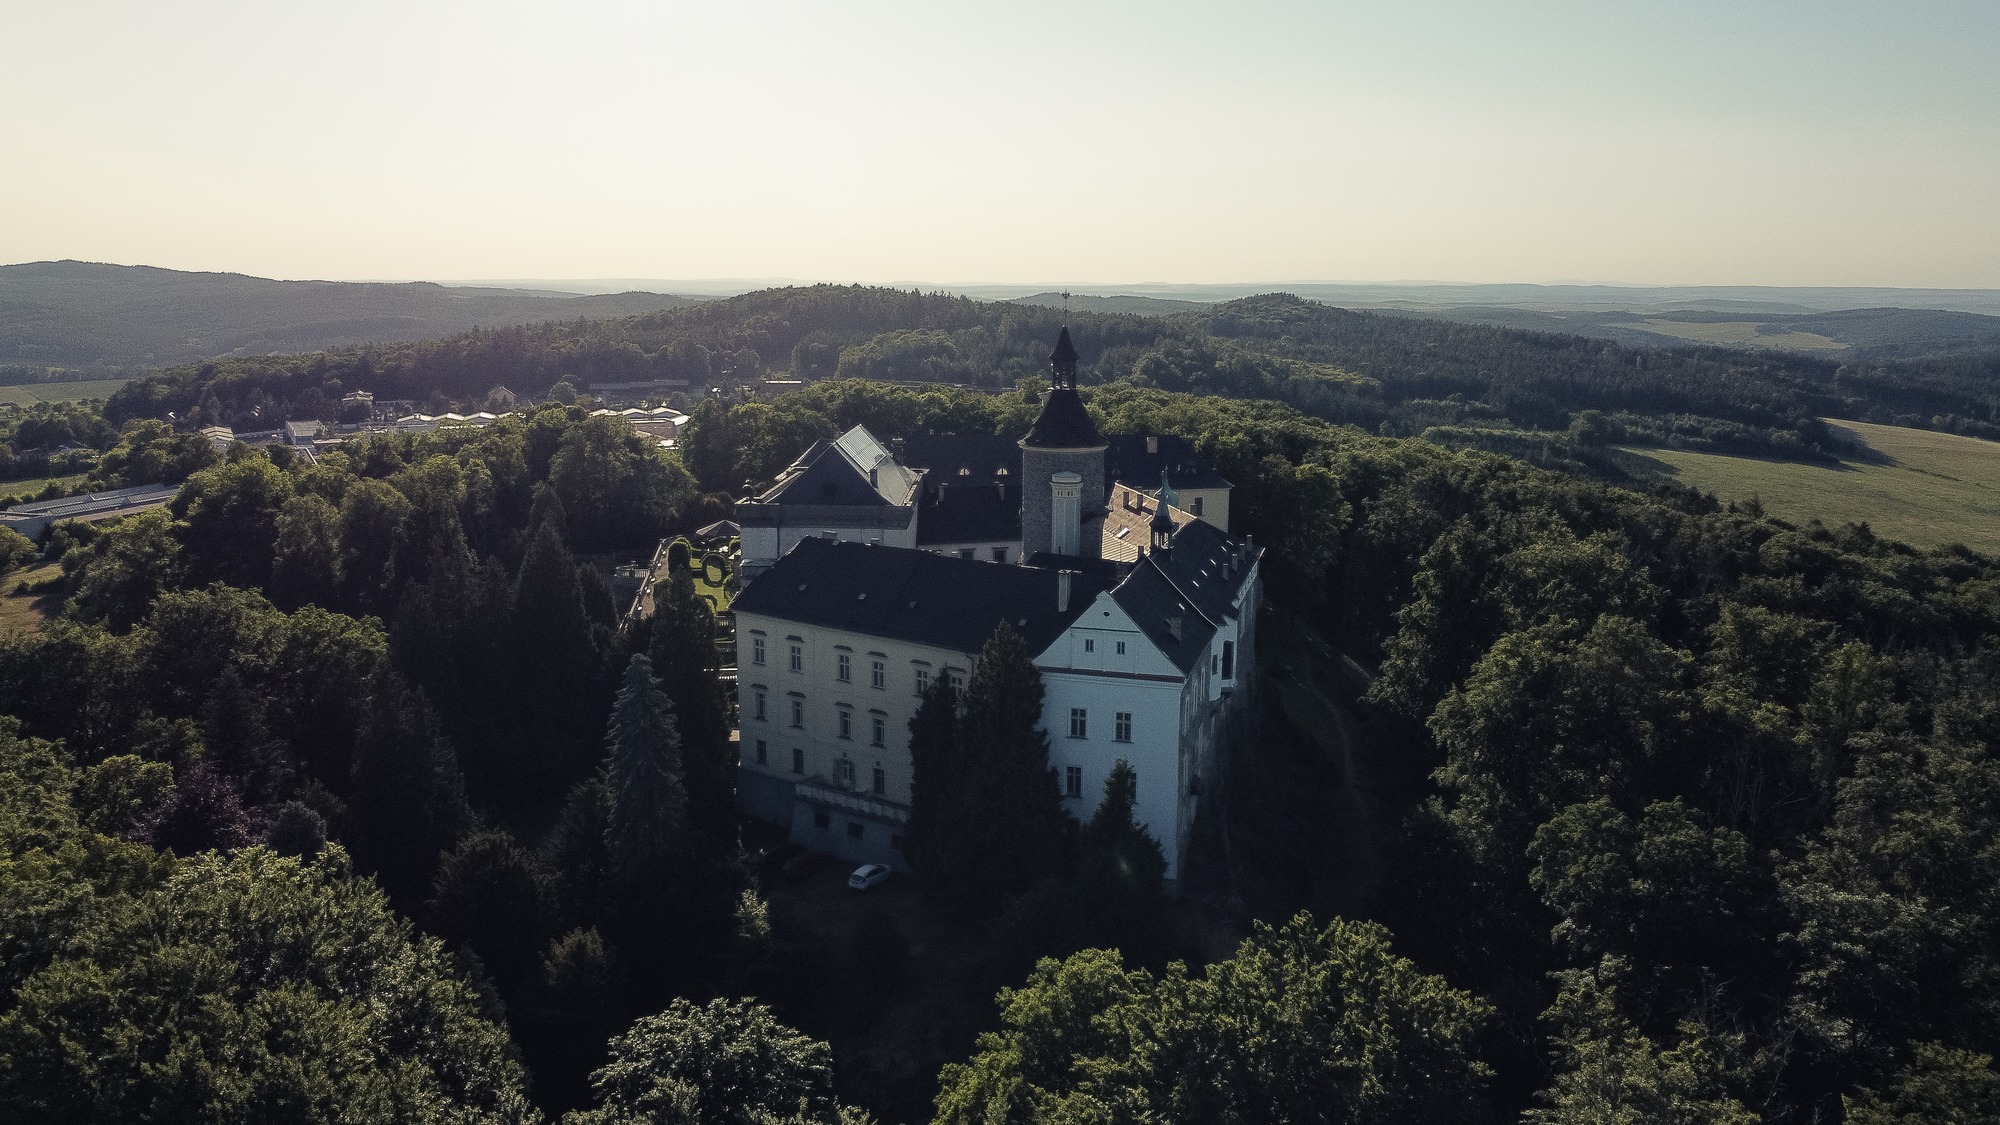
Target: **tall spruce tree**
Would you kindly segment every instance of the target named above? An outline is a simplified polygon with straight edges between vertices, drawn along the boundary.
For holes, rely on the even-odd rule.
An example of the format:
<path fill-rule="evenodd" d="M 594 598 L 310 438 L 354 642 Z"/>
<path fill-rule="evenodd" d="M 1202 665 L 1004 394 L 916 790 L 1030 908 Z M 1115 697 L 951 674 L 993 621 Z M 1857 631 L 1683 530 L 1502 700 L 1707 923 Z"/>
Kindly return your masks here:
<path fill-rule="evenodd" d="M 907 826 L 905 854 L 913 869 L 932 887 L 942 887 L 963 876 L 957 868 L 960 851 L 956 838 L 962 824 L 955 804 L 964 793 L 953 772 L 963 765 L 957 695 L 947 677 L 939 676 L 931 682 L 909 724 L 912 771 L 911 816 Z"/>
<path fill-rule="evenodd" d="M 949 828 L 933 834 L 931 862 L 947 876 L 941 881 L 926 880 L 934 897 L 951 912 L 968 921 L 990 918 L 1014 898 L 1056 872 L 1062 863 L 1071 822 L 1062 809 L 1054 773 L 1049 765 L 1047 735 L 1038 728 L 1044 689 L 1027 647 L 1019 635 L 1003 622 L 982 649 L 967 689 L 960 729 L 961 762 L 946 767 L 943 799 L 950 815 Z"/>
<path fill-rule="evenodd" d="M 470 830 L 472 822 L 457 759 L 450 742 L 422 694 L 393 672 L 386 672 L 375 682 L 373 710 L 355 750 L 352 805 L 361 831 L 360 854 L 377 871 L 385 888 L 404 902 L 415 902 L 428 886 L 440 854 Z"/>
<path fill-rule="evenodd" d="M 520 718 L 538 751 L 536 776 L 529 779 L 531 792 L 558 798 L 596 765 L 597 730 L 603 714 L 599 655 L 574 562 L 561 540 L 559 505 L 550 504 L 529 538 L 527 549 L 515 581 L 512 602 L 515 706 L 526 709 Z"/>
<path fill-rule="evenodd" d="M 664 890 L 674 862 L 684 849 L 687 820 L 687 800 L 679 740 L 674 726 L 671 701 L 654 684 L 650 660 L 636 654 L 628 665 L 616 699 L 607 736 L 609 808 L 605 832 L 613 883 L 622 896 L 631 896 L 645 889 Z"/>
<path fill-rule="evenodd" d="M 688 827 L 698 841 L 724 858 L 736 852 L 735 763 L 730 740 L 728 700 L 717 674 L 714 616 L 685 571 L 678 571 L 656 589 L 649 656 L 654 676 L 671 703 L 681 751 L 688 802 Z"/>

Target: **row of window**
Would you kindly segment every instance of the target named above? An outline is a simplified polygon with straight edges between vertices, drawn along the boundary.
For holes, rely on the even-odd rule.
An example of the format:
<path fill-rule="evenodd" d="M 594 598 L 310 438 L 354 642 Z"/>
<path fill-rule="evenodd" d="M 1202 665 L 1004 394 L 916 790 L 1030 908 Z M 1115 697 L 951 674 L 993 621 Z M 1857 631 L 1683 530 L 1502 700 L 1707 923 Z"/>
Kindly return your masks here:
<path fill-rule="evenodd" d="M 1133 721 L 1132 712 L 1114 712 L 1113 741 L 1122 743 L 1132 741 Z M 1088 713 L 1086 708 L 1071 708 L 1070 713 L 1070 727 L 1069 734 L 1071 738 L 1088 739 Z"/>
<path fill-rule="evenodd" d="M 854 668 L 852 654 L 836 652 L 836 680 L 843 683 L 854 683 Z M 876 690 L 887 690 L 886 660 L 870 659 L 869 686 Z M 765 637 L 752 636 L 751 662 L 753 666 L 767 666 L 767 646 Z M 803 645 L 791 643 L 788 647 L 788 670 L 794 673 L 803 673 Z M 916 667 L 913 676 L 915 694 L 920 696 L 926 692 L 931 682 L 931 673 L 926 667 Z M 962 688 L 962 676 L 950 672 L 955 683 Z M 1123 641 L 1119 650 L 1123 652 Z"/>
<path fill-rule="evenodd" d="M 835 781 L 846 789 L 856 789 L 856 763 L 851 759 L 844 757 L 835 761 Z M 871 791 L 878 795 L 887 795 L 887 771 L 881 764 L 877 763 L 872 768 Z M 791 772 L 798 775 L 804 775 L 806 771 L 805 749 L 795 746 L 792 750 Z M 759 739 L 754 741 L 754 759 L 759 766 L 769 766 L 769 751 L 767 740 Z"/>
<path fill-rule="evenodd" d="M 873 746 L 886 748 L 887 716 L 870 713 L 870 741 Z M 854 713 L 849 705 L 837 704 L 838 738 L 852 740 Z M 768 693 L 761 689 L 752 689 L 752 719 L 769 722 Z M 805 700 L 800 697 L 792 697 L 789 701 L 789 726 L 794 729 L 805 730 Z"/>

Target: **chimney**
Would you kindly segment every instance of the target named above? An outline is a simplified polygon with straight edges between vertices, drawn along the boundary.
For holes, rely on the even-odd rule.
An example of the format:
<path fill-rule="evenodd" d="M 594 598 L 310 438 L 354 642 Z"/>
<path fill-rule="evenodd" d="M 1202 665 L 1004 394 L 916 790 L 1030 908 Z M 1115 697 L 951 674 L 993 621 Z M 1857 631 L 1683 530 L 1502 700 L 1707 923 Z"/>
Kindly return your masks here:
<path fill-rule="evenodd" d="M 1157 455 L 1158 451 L 1158 444 L 1159 438 L 1155 435 L 1147 435 L 1145 440 L 1146 448 L 1146 452 L 1150 455 Z"/>
<path fill-rule="evenodd" d="M 1182 630 L 1183 616 L 1178 610 L 1165 618 L 1165 624 L 1168 632 L 1175 642 L 1182 641 Z"/>
<path fill-rule="evenodd" d="M 1057 613 L 1066 613 L 1068 608 L 1072 590 L 1072 578 L 1073 572 L 1069 570 L 1059 570 L 1057 576 Z"/>

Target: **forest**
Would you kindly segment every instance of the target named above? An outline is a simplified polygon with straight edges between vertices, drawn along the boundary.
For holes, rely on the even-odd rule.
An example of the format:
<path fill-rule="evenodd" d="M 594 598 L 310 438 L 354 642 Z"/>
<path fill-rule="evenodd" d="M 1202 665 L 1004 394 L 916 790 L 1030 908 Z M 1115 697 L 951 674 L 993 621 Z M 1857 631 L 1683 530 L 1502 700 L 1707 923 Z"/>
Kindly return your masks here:
<path fill-rule="evenodd" d="M 1615 416 L 1641 439 L 1728 451 L 1823 457 L 1839 450 L 1817 419 L 1827 416 L 2000 437 L 2000 354 L 1991 350 L 1926 360 L 1843 364 L 1820 358 L 1714 347 L 1630 348 L 1584 337 L 1346 310 L 1274 293 L 1163 317 L 1076 311 L 1067 315 L 1088 383 L 1117 381 L 1245 398 L 1277 398 L 1314 417 L 1402 437 L 1453 427 L 1560 436 L 1583 410 Z M 287 418 L 335 418 L 341 393 L 364 388 L 382 397 L 446 403 L 480 401 L 495 384 L 537 396 L 563 381 L 582 392 L 593 384 L 685 379 L 691 389 L 750 386 L 767 375 L 814 379 L 836 375 L 903 382 L 947 382 L 1004 390 L 1038 374 L 1063 313 L 1056 308 L 887 289 L 825 286 L 769 290 L 623 320 L 562 322 L 515 329 L 484 329 L 432 342 L 326 351 L 307 356 L 215 360 L 133 381 L 106 405 L 113 425 L 143 416 L 266 429 Z"/>
<path fill-rule="evenodd" d="M 1055 807 L 1032 663 L 1002 628 L 960 700 L 939 689 L 908 732 L 919 775 L 909 848 L 932 910 L 967 953 L 947 987 L 978 998 L 979 1026 L 935 1030 L 944 1065 L 913 1080 L 847 1066 L 860 974 L 909 937 L 876 920 L 852 950 L 808 946 L 774 919 L 730 800 L 729 698 L 715 675 L 714 619 L 685 582 L 662 587 L 653 618 L 628 622 L 595 565 L 719 517 L 737 488 L 857 422 L 886 438 L 928 432 L 1018 433 L 1035 412 L 1034 383 L 1003 392 L 829 378 L 784 395 L 705 400 L 671 454 L 610 419 L 556 403 L 476 432 L 356 439 L 313 462 L 240 446 L 173 464 L 188 482 L 173 506 L 95 528 L 63 526 L 35 549 L 61 564 L 61 614 L 0 649 L 0 1117 L 37 1121 L 480 1120 L 600 1122 L 1144 1121 L 1899 1123 L 2000 1120 L 2000 645 L 2000 562 L 1960 548 L 1921 552 L 1855 527 L 1792 526 L 1681 488 L 1641 492 L 1330 417 L 1412 381 L 1396 342 L 1284 298 L 1204 312 L 1204 338 L 1161 340 L 1158 319 L 1099 318 L 1076 333 L 1100 377 L 1088 403 L 1103 430 L 1184 435 L 1233 482 L 1241 529 L 1265 547 L 1269 596 L 1375 674 L 1355 708 L 1409 766 L 1377 891 L 1344 916 L 1306 890 L 1264 902 L 1230 955 L 1198 960 L 1117 777 L 1083 823 Z M 312 402 L 368 367 L 378 394 L 428 384 L 468 390 L 518 378 L 481 367 L 480 354 L 586 380 L 590 354 L 656 362 L 627 331 L 679 359 L 800 354 L 808 364 L 970 363 L 983 383 L 1026 370 L 1055 313 L 884 291 L 807 291 L 718 302 L 604 329 L 568 326 L 165 376 L 113 401 L 110 419 Z M 1573 352 L 1563 400 L 1615 408 L 1621 394 L 1755 421 L 1846 391 L 1773 361 L 1677 355 L 1661 391 L 1596 342 Z M 139 423 L 110 448 L 171 462 L 176 434 Z M 1442 402 L 1478 369 L 1439 359 L 1419 392 Z M 1291 874 L 1343 863 L 1334 851 L 1284 851 L 1267 861 Z M 1243 755 L 1279 760 L 1293 748 L 1275 715 Z M 1304 800 L 1258 818 L 1325 818 Z"/>

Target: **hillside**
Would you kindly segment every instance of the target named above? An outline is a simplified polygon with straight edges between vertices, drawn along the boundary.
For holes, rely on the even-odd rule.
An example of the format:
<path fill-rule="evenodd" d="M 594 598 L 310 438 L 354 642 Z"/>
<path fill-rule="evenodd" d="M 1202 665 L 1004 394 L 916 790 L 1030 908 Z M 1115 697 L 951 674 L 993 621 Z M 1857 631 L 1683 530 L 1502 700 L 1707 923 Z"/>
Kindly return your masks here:
<path fill-rule="evenodd" d="M 1850 422 L 1828 423 L 1852 434 L 1868 454 L 1832 465 L 1770 460 L 1666 449 L 1629 450 L 1675 480 L 1735 502 L 1756 499 L 1766 513 L 1801 525 L 1815 518 L 1830 526 L 1866 522 L 1878 534 L 1928 548 L 1958 543 L 2000 557 L 2000 443 L 1905 428 Z"/>
<path fill-rule="evenodd" d="M 1340 309 L 1284 294 L 1268 294 L 1168 316 L 1073 311 L 1068 317 L 1089 383 L 1127 380 L 1168 390 L 1281 401 L 1322 419 L 1400 435 L 1466 433 L 1488 448 L 1491 431 L 1561 433 L 1586 409 L 1617 416 L 1623 440 L 1666 442 L 1709 451 L 1834 458 L 1845 444 L 1817 421 L 1826 415 L 2000 437 L 2000 381 L 1984 363 L 1961 359 L 1861 366 L 1787 353 L 1708 348 L 1636 349 L 1582 337 Z M 565 379 L 575 386 L 660 379 L 746 387 L 775 372 L 810 380 L 835 376 L 1008 388 L 1040 375 L 1063 313 L 1056 308 L 878 288 L 821 285 L 769 290 L 621 320 L 550 322 L 527 328 L 477 331 L 430 342 L 356 348 L 318 356 L 247 357 L 183 367 L 131 383 L 106 406 L 113 421 L 151 417 L 240 425 L 272 417 L 330 417 L 342 391 L 363 388 L 389 397 L 473 401 L 497 383 L 534 395 Z"/>
<path fill-rule="evenodd" d="M 1885 307 L 1816 311 L 1746 303 L 1742 307 L 1612 311 L 1494 306 L 1424 307 L 1383 310 L 1399 315 L 1593 337 L 1635 347 L 1707 345 L 1800 352 L 1847 360 L 1906 360 L 2000 349 L 2000 315 L 1933 309 Z"/>
<path fill-rule="evenodd" d="M 61 261 L 0 266 L 0 364 L 47 368 L 162 367 L 219 356 L 307 352 L 346 345 L 403 342 L 441 337 L 476 327 L 509 326 L 559 319 L 624 317 L 692 304 L 689 298 L 650 293 L 588 295 L 487 288 L 450 288 L 428 283 L 369 283 L 273 280 L 229 273 L 194 273 L 152 267 Z"/>
<path fill-rule="evenodd" d="M 1125 313 L 1149 316 L 1162 316 L 1191 311 L 1204 307 L 1206 302 L 1191 301 L 1132 295 L 1103 296 L 1080 294 L 1065 295 L 1059 292 L 1043 292 L 1011 299 L 1012 303 L 1025 304 L 1056 308 L 1068 307 L 1077 311 L 1112 313 Z"/>

